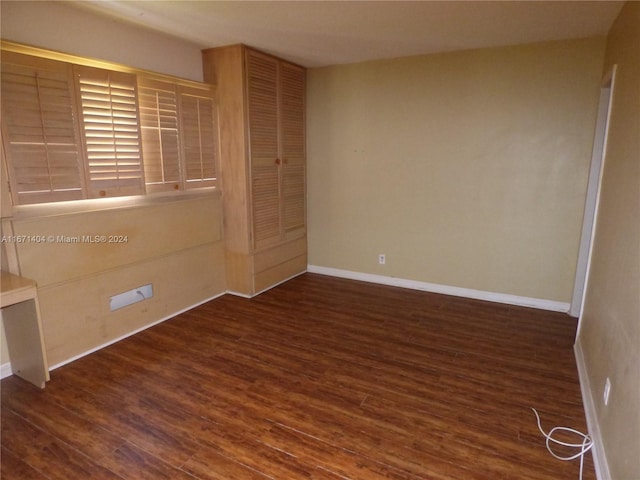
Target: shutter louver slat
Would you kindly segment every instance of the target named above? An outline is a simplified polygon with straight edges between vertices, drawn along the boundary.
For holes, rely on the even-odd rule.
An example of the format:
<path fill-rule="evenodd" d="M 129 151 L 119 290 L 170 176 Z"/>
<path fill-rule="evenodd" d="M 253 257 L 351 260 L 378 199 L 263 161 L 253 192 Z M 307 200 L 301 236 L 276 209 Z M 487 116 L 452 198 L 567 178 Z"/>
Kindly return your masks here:
<path fill-rule="evenodd" d="M 285 231 L 289 231 L 305 227 L 305 170 L 303 165 L 295 165 L 287 168 L 283 173 L 283 199 L 284 217 L 283 222 Z"/>
<path fill-rule="evenodd" d="M 219 147 L 216 105 L 212 86 L 140 73 L 136 75 L 119 70 L 110 70 L 66 62 L 2 49 L 2 137 L 14 203 L 22 204 L 71 200 L 92 197 L 145 194 L 145 175 L 151 190 L 159 190 L 215 186 Z M 180 114 L 184 102 L 184 119 Z M 147 80 L 155 85 L 143 85 Z"/>
<path fill-rule="evenodd" d="M 286 160 L 283 165 L 282 177 L 283 187 L 283 227 L 286 232 L 303 231 L 305 227 L 306 210 L 305 201 L 305 113 L 305 70 L 293 65 L 282 63 L 280 70 L 281 110 L 281 137 L 283 156 Z"/>
<path fill-rule="evenodd" d="M 283 64 L 281 67 L 281 90 L 282 94 L 281 109 L 281 123 L 283 156 L 289 160 L 298 163 L 304 161 L 305 153 L 304 128 L 304 117 L 305 113 L 304 96 L 304 70 Z"/>
<path fill-rule="evenodd" d="M 76 66 L 76 71 L 84 124 L 85 147 L 87 154 L 88 172 L 91 196 L 115 196 L 139 194 L 144 193 L 141 144 L 136 99 L 137 101 L 135 75 L 87 67 Z"/>
<path fill-rule="evenodd" d="M 3 129 L 15 204 L 27 204 L 79 199 L 84 198 L 82 164 L 72 97 L 72 77 L 69 65 L 52 60 L 33 61 L 32 57 L 12 52 L 2 52 L 2 101 Z"/>
<path fill-rule="evenodd" d="M 277 103 L 278 99 L 277 88 L 277 63 L 274 59 L 250 52 L 248 56 L 248 96 L 250 140 L 250 150 L 252 165 L 272 165 L 278 157 L 278 112 Z"/>
<path fill-rule="evenodd" d="M 202 91 L 181 87 L 180 92 L 180 118 L 183 143 L 182 146 L 186 188 L 197 188 L 215 185 L 217 173 L 218 153 L 219 149 L 217 117 L 216 106 L 208 91 Z"/>
<path fill-rule="evenodd" d="M 279 152 L 278 131 L 278 62 L 274 59 L 249 50 L 246 57 L 247 65 L 247 81 L 248 111 L 251 169 L 251 201 L 253 224 L 253 247 L 258 249 L 272 245 L 280 241 L 282 216 L 280 194 Z"/>
<path fill-rule="evenodd" d="M 277 167 L 271 166 L 257 166 L 252 168 L 252 198 L 253 220 L 253 231 L 255 247 L 258 248 L 269 244 L 280 237 L 279 193 L 279 184 L 278 171 Z"/>

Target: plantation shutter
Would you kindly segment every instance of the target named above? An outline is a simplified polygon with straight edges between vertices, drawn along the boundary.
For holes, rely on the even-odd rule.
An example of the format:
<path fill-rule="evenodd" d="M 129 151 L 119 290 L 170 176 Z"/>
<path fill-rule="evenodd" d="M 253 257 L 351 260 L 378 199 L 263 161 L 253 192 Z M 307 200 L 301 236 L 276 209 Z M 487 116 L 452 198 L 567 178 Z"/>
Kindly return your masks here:
<path fill-rule="evenodd" d="M 219 147 L 217 109 L 210 90 L 199 89 L 179 86 L 180 106 L 180 130 L 182 134 L 182 147 L 185 188 L 198 188 L 215 185 L 216 181 Z"/>
<path fill-rule="evenodd" d="M 144 193 L 144 183 L 139 125 L 137 107 L 136 77 L 132 74 L 76 65 L 74 68 L 79 92 L 84 127 L 83 131 L 88 167 L 89 194 L 93 197 L 132 195 Z"/>
<path fill-rule="evenodd" d="M 148 192 L 167 190 L 177 190 L 181 188 L 181 168 L 178 123 L 178 102 L 177 85 L 138 77 L 138 92 L 142 146 L 146 187 Z"/>
<path fill-rule="evenodd" d="M 81 199 L 85 197 L 82 159 L 77 120 L 74 114 L 73 80 L 71 66 L 66 63 L 3 51 L 1 84 L 2 102 L 2 126 L 13 199 L 16 205 Z"/>

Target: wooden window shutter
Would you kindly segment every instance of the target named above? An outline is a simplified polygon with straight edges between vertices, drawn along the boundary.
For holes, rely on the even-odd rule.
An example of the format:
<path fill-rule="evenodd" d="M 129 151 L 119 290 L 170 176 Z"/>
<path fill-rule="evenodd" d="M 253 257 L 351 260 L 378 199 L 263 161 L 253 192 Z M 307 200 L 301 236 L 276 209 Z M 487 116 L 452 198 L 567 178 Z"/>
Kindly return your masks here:
<path fill-rule="evenodd" d="M 251 186 L 252 202 L 253 234 L 254 248 L 258 249 L 269 245 L 280 240 L 280 214 L 279 191 L 279 173 L 277 167 L 259 166 L 253 166 L 251 170 Z"/>
<path fill-rule="evenodd" d="M 179 86 L 180 108 L 180 127 L 182 142 L 183 168 L 185 188 L 198 188 L 216 185 L 219 150 L 217 107 L 214 101 L 212 92 L 208 90 Z"/>
<path fill-rule="evenodd" d="M 305 70 L 301 67 L 281 62 L 279 79 L 281 95 L 280 100 L 280 117 L 282 156 L 282 191 L 283 213 L 283 228 L 287 237 L 293 234 L 304 232 L 306 215 L 305 210 L 305 159 L 306 155 L 305 136 Z"/>
<path fill-rule="evenodd" d="M 134 195 L 144 193 L 144 182 L 141 149 L 141 144 L 137 105 L 136 77 L 132 74 L 76 65 L 74 69 L 76 75 L 82 113 L 84 142 L 87 156 L 89 193 L 91 197 Z"/>
<path fill-rule="evenodd" d="M 85 198 L 83 164 L 73 90 L 73 79 L 71 66 L 65 63 L 16 53 L 2 51 L 2 127 L 14 204 L 27 204 L 80 199 Z"/>
<path fill-rule="evenodd" d="M 178 102 L 177 85 L 145 78 L 138 77 L 138 91 L 141 133 L 146 187 L 148 192 L 180 189 L 182 184 L 180 150 L 178 128 Z"/>

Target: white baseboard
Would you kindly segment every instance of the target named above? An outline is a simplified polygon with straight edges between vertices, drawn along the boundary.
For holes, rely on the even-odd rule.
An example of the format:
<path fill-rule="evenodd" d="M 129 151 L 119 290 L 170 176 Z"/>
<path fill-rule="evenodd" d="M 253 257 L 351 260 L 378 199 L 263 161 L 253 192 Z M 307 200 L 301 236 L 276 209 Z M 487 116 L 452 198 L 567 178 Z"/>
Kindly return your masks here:
<path fill-rule="evenodd" d="M 374 283 L 442 294 L 513 305 L 567 313 L 570 307 L 569 303 L 526 297 L 477 290 L 424 282 L 366 273 L 357 272 L 313 265 L 308 265 L 307 270 L 308 272 Z"/>
<path fill-rule="evenodd" d="M 611 476 L 603 444 L 595 409 L 595 405 L 590 384 L 580 339 L 578 338 L 574 346 L 574 350 L 585 413 L 589 434 L 593 442 L 592 453 L 597 480 L 610 480 Z"/>
<path fill-rule="evenodd" d="M 8 363 L 1 364 L 0 367 L 0 379 L 3 379 L 12 375 L 13 374 L 10 362 L 6 362 Z"/>

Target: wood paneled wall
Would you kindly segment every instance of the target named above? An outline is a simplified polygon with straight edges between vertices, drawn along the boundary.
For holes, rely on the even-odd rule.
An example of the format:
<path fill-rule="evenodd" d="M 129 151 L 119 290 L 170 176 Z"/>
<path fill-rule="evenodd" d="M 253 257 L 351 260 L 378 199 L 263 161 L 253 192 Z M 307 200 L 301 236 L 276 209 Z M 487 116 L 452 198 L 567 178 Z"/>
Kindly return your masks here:
<path fill-rule="evenodd" d="M 207 195 L 150 204 L 96 211 L 14 219 L 13 226 L 16 234 L 34 238 L 46 237 L 46 242 L 26 242 L 15 245 L 22 275 L 35 279 L 38 283 L 45 342 L 50 365 L 56 365 L 131 333 L 224 292 L 225 283 L 220 194 L 215 192 Z M 149 283 L 153 284 L 153 298 L 110 312 L 109 297 Z M 107 242 L 90 243 L 85 237 L 106 236 Z M 110 236 L 119 237 L 119 242 L 108 242 Z"/>

